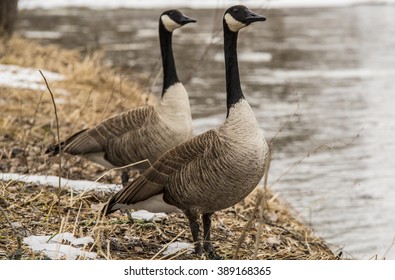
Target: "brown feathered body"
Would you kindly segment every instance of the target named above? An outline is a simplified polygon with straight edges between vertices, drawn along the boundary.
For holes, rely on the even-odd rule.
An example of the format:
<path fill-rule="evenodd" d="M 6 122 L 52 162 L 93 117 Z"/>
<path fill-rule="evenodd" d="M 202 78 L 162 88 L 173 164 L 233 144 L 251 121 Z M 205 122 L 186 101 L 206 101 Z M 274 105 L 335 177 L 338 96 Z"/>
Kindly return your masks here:
<path fill-rule="evenodd" d="M 268 148 L 251 108 L 245 100 L 241 100 L 230 109 L 230 113 L 224 124 L 217 129 L 208 131 L 187 141 L 175 147 L 164 154 L 148 169 L 139 177 L 128 186 L 116 194 L 109 203 L 107 214 L 122 208 L 146 209 L 152 211 L 164 211 L 168 210 L 164 205 L 169 204 L 185 212 L 192 211 L 197 214 L 209 213 L 232 206 L 247 196 L 257 185 L 263 176 Z M 164 204 L 158 203 L 158 198 L 163 197 Z"/>
<path fill-rule="evenodd" d="M 97 163 L 109 168 L 122 166 L 147 159 L 152 163 L 156 161 L 165 151 L 189 139 L 192 135 L 192 125 L 190 107 L 187 92 L 181 83 L 177 83 L 168 89 L 166 93 L 155 106 L 144 106 L 119 114 L 104 121 L 92 128 L 81 131 L 72 136 L 68 139 L 61 143 L 62 151 L 69 154 L 83 156 Z M 59 151 L 58 145 L 49 146 L 48 152 L 56 155 Z M 140 169 L 138 165 L 136 169 Z"/>

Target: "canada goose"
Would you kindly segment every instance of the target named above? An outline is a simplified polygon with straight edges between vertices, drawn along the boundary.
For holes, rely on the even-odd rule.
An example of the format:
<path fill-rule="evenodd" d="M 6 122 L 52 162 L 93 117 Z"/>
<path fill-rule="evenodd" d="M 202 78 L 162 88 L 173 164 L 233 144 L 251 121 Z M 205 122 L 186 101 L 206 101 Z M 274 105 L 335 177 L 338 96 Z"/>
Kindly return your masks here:
<path fill-rule="evenodd" d="M 161 98 L 156 106 L 145 106 L 136 108 L 107 119 L 92 128 L 79 131 L 60 144 L 63 152 L 74 155 L 80 155 L 107 168 L 120 167 L 147 159 L 151 163 L 156 161 L 164 152 L 192 137 L 192 124 L 190 106 L 188 95 L 183 85 L 178 79 L 172 49 L 172 34 L 174 30 L 188 23 L 196 22 L 196 20 L 188 17 L 177 10 L 169 10 L 162 13 L 159 19 L 159 32 L 163 71 L 163 85 Z M 46 152 L 52 155 L 59 154 L 59 144 L 54 144 L 49 147 Z M 129 178 L 126 170 L 122 174 L 122 182 L 125 186 Z M 134 169 L 142 169 L 141 165 Z"/>
<path fill-rule="evenodd" d="M 257 185 L 263 176 L 268 147 L 252 110 L 244 97 L 240 84 L 237 55 L 237 39 L 239 30 L 256 21 L 264 21 L 265 17 L 255 14 L 243 5 L 230 7 L 225 13 L 223 19 L 226 78 L 227 108 L 227 115 L 223 124 L 216 129 L 210 130 L 174 147 L 161 156 L 151 167 L 146 170 L 133 182 L 113 196 L 103 210 L 106 215 L 123 208 L 143 209 L 154 212 L 183 211 L 188 219 L 195 247 L 195 253 L 202 254 L 203 250 L 210 255 L 214 255 L 210 240 L 211 215 L 216 211 L 224 209 L 234 205 L 247 196 Z M 202 248 L 199 238 L 199 226 L 197 219 L 202 214 L 204 236 L 204 244 Z"/>

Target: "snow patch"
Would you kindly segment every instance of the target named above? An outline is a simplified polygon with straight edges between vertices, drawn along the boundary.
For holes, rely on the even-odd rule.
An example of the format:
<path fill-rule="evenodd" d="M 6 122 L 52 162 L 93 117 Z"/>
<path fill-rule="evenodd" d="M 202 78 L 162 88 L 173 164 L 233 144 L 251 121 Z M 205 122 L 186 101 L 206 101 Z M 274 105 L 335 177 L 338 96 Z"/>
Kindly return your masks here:
<path fill-rule="evenodd" d="M 20 88 L 36 90 L 46 90 L 46 86 L 44 81 L 41 75 L 37 69 L 33 68 L 22 67 L 17 65 L 8 65 L 0 64 L 0 86 L 15 88 Z M 64 76 L 58 73 L 52 72 L 45 70 L 41 70 L 48 81 L 48 82 L 55 81 L 59 81 L 64 79 Z"/>
<path fill-rule="evenodd" d="M 61 178 L 61 188 L 68 189 L 73 189 L 76 193 L 81 192 L 93 190 L 97 191 L 112 192 L 117 191 L 121 189 L 121 185 L 111 184 L 105 184 L 97 182 L 90 181 L 84 180 L 72 180 L 64 178 Z M 5 181 L 13 180 L 14 181 L 19 181 L 41 185 L 47 185 L 55 187 L 59 187 L 59 177 L 56 176 L 38 175 L 20 174 L 14 173 L 0 173 L 0 180 Z"/>
<path fill-rule="evenodd" d="M 132 218 L 136 220 L 151 221 L 160 221 L 165 219 L 168 217 L 167 214 L 163 213 L 152 213 L 145 210 L 140 210 L 131 213 Z"/>
<path fill-rule="evenodd" d="M 106 184 L 85 180 L 72 180 L 64 178 L 61 178 L 61 188 L 68 189 L 72 189 L 74 192 L 79 193 L 86 191 L 98 191 L 109 192 L 113 193 L 120 190 L 122 187 L 121 185 L 113 184 Z M 11 173 L 0 173 L 0 180 L 5 181 L 19 181 L 33 184 L 50 186 L 57 187 L 59 186 L 59 177 L 55 176 L 39 175 L 34 175 Z M 145 210 L 141 210 L 132 212 L 132 218 L 136 220 L 151 221 L 160 221 L 168 218 L 168 216 L 164 213 L 152 213 Z M 97 210 L 101 209 L 102 205 L 96 209 Z"/>
<path fill-rule="evenodd" d="M 56 260 L 61 259 L 74 260 L 78 257 L 86 258 L 91 259 L 95 259 L 97 255 L 96 253 L 84 251 L 83 249 L 74 246 L 82 246 L 87 245 L 94 242 L 93 238 L 89 237 L 75 238 L 72 233 L 66 232 L 52 236 L 51 235 L 45 236 L 34 236 L 34 235 L 24 238 L 23 241 L 26 244 L 35 252 L 43 252 L 48 258 Z M 70 245 L 61 244 L 65 241 L 70 242 Z"/>
<path fill-rule="evenodd" d="M 187 250 L 189 254 L 193 252 L 194 252 L 194 248 L 193 244 L 185 242 L 173 242 L 175 243 L 171 243 L 162 254 L 166 256 L 169 255 L 174 254 L 182 250 Z"/>

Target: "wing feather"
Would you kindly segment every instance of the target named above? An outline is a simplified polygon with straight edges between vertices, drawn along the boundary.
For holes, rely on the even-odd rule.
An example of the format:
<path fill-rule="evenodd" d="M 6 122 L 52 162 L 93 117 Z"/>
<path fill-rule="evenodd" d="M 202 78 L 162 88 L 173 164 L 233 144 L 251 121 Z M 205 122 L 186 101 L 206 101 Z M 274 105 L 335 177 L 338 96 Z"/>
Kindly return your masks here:
<path fill-rule="evenodd" d="M 155 118 L 156 112 L 153 106 L 144 106 L 117 115 L 109 118 L 94 127 L 90 129 L 83 130 L 73 135 L 63 142 L 61 144 L 65 152 L 70 154 L 79 155 L 101 152 L 105 152 L 108 142 L 118 138 L 120 141 L 132 131 L 139 130 L 148 122 Z M 49 147 L 46 152 L 54 154 L 58 154 L 58 149 L 56 149 L 57 144 L 56 144 Z"/>
<path fill-rule="evenodd" d="M 164 192 L 165 187 L 170 176 L 196 160 L 204 156 L 212 150 L 213 142 L 219 141 L 218 132 L 215 130 L 210 130 L 187 141 L 171 149 L 165 153 L 149 168 L 144 172 L 130 184 L 121 190 L 114 196 L 110 202 L 107 213 L 112 213 L 111 208 L 117 204 L 134 204 L 138 202 L 143 201 L 153 196 Z"/>

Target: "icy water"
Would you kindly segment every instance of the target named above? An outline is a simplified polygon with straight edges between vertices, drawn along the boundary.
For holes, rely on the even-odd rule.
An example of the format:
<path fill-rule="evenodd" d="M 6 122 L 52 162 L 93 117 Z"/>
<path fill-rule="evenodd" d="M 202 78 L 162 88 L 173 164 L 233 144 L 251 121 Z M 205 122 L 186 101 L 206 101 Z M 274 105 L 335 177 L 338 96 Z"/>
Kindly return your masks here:
<path fill-rule="evenodd" d="M 275 138 L 273 158 L 269 180 L 274 190 L 279 192 L 322 237 L 349 256 L 366 259 L 377 256 L 395 259 L 395 248 L 391 248 L 395 235 L 395 16 L 395 6 L 357 6 L 345 8 L 273 10 L 261 11 L 269 19 L 264 23 L 257 23 L 242 31 L 239 37 L 239 59 L 243 89 L 268 140 Z M 61 44 L 70 48 L 78 47 L 84 50 L 105 48 L 108 64 L 129 68 L 140 74 L 131 78 L 142 80 L 149 78 L 145 84 L 158 94 L 161 87 L 161 76 L 155 81 L 160 65 L 157 31 L 157 18 L 161 11 L 151 10 L 121 10 L 95 11 L 83 9 L 43 10 L 22 11 L 18 28 L 23 36 Z M 185 83 L 190 95 L 196 132 L 202 132 L 222 122 L 225 115 L 224 73 L 221 26 L 221 11 L 182 9 L 186 14 L 198 19 L 198 24 L 191 24 L 174 33 L 175 56 L 180 78 Z"/>

